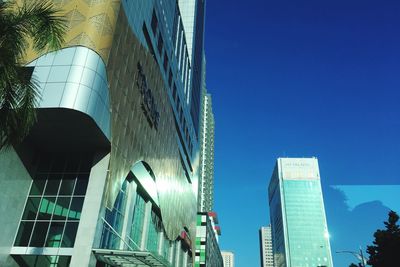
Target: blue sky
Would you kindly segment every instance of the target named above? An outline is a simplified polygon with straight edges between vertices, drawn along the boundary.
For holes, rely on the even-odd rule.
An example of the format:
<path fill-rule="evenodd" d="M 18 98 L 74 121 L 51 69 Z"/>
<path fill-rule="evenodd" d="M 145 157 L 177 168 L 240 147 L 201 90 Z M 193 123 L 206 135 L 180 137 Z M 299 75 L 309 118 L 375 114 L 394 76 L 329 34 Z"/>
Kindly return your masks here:
<path fill-rule="evenodd" d="M 319 161 L 331 239 L 332 250 L 354 250 L 371 242 L 374 230 L 382 226 L 389 208 L 396 209 L 394 195 L 400 195 L 400 187 L 379 187 L 379 185 L 399 185 L 400 147 L 400 48 L 400 1 L 375 0 L 354 1 L 350 0 L 280 0 L 214 1 L 208 0 L 206 24 L 207 88 L 212 93 L 216 124 L 215 155 L 215 209 L 218 213 L 222 231 L 220 248 L 235 251 L 237 267 L 259 266 L 258 229 L 269 222 L 267 195 L 266 189 L 277 157 L 303 157 L 316 156 Z M 335 266 L 346 267 L 354 260 L 350 255 L 333 253 Z M 375 193 L 369 198 L 361 197 L 365 185 Z M 379 199 L 382 195 L 391 195 L 391 198 Z"/>

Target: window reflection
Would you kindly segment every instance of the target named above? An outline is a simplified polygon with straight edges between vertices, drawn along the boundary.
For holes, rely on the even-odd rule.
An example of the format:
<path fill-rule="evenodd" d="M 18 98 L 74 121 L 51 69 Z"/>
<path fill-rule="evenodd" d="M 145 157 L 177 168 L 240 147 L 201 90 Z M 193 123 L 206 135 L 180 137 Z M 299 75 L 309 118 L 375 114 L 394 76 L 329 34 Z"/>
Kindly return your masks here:
<path fill-rule="evenodd" d="M 56 197 L 43 197 L 41 202 L 39 211 L 38 220 L 50 220 L 55 206 Z"/>
<path fill-rule="evenodd" d="M 46 242 L 46 247 L 60 247 L 62 238 L 63 231 L 65 223 L 63 222 L 52 222 L 50 227 L 48 236 Z"/>
<path fill-rule="evenodd" d="M 74 245 L 76 235 L 78 226 L 78 222 L 67 222 L 61 246 L 64 247 L 73 247 Z"/>
<path fill-rule="evenodd" d="M 40 172 L 36 174 L 31 186 L 30 192 L 28 196 L 14 245 L 17 246 L 42 247 L 72 247 L 74 244 L 88 183 L 88 179 L 91 166 L 91 162 L 79 160 L 75 157 L 68 159 L 63 158 L 52 160 L 50 156 L 49 158 L 39 160 L 38 164 Z M 86 160 L 91 158 L 85 155 Z"/>
<path fill-rule="evenodd" d="M 39 206 L 40 201 L 40 197 L 29 197 L 27 201 L 26 205 L 22 218 L 24 220 L 35 220 L 36 216 Z"/>
<path fill-rule="evenodd" d="M 32 235 L 32 238 L 30 242 L 30 246 L 35 247 L 42 247 L 44 246 L 44 242 L 46 237 L 49 224 L 49 222 L 36 222 L 34 228 Z"/>

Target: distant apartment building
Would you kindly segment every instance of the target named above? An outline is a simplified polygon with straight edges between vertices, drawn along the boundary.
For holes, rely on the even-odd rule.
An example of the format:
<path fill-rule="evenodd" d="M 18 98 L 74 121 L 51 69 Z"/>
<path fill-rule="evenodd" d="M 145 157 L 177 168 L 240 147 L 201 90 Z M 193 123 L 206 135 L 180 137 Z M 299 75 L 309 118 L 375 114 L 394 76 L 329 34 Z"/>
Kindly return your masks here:
<path fill-rule="evenodd" d="M 232 252 L 226 251 L 222 251 L 221 254 L 222 254 L 223 262 L 223 266 L 226 267 L 234 267 L 234 253 Z"/>
<path fill-rule="evenodd" d="M 278 158 L 270 182 L 268 191 L 269 195 L 270 217 L 272 229 L 273 250 L 275 267 L 293 267 L 297 266 L 324 267 L 333 267 L 326 217 L 321 187 L 318 160 L 315 158 Z"/>
<path fill-rule="evenodd" d="M 211 94 L 207 93 L 206 89 L 204 87 L 202 95 L 201 123 L 200 134 L 200 167 L 198 201 L 198 210 L 202 212 L 208 212 L 213 210 L 214 192 L 214 116 L 212 108 L 212 99 Z"/>
<path fill-rule="evenodd" d="M 261 267 L 272 267 L 274 266 L 273 261 L 272 240 L 271 230 L 271 226 L 270 225 L 265 227 L 261 227 L 260 232 L 259 230 L 260 246 L 260 253 Z"/>

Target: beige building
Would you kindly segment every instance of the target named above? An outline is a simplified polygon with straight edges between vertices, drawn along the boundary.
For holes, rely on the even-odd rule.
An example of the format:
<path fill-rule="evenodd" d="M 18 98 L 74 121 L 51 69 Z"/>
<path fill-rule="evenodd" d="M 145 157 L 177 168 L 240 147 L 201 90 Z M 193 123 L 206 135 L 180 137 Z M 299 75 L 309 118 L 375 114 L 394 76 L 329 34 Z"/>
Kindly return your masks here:
<path fill-rule="evenodd" d="M 271 231 L 271 227 L 270 225 L 265 227 L 261 227 L 260 232 L 259 230 L 260 246 L 260 253 L 261 267 L 274 267 L 273 260 L 272 239 Z"/>
<path fill-rule="evenodd" d="M 234 253 L 229 251 L 221 251 L 222 256 L 223 260 L 223 266 L 226 267 L 234 267 Z"/>

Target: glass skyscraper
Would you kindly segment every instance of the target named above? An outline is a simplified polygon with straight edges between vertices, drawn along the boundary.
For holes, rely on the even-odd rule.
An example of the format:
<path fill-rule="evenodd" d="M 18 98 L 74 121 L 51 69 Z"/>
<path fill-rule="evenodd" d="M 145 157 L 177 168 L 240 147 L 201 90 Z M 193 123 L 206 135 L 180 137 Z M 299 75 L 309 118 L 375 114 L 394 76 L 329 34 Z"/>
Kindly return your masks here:
<path fill-rule="evenodd" d="M 321 187 L 318 160 L 315 158 L 278 158 L 277 162 L 272 175 L 269 186 L 269 197 L 270 215 L 272 230 L 274 261 L 276 267 L 333 267 L 327 224 Z"/>

